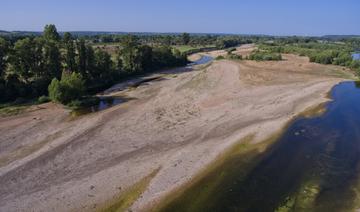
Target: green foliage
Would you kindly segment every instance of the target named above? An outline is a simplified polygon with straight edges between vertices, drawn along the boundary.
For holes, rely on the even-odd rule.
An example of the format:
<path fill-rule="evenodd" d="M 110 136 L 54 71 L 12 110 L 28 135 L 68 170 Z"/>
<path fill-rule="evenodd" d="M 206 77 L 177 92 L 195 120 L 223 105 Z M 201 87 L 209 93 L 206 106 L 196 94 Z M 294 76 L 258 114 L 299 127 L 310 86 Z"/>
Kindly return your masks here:
<path fill-rule="evenodd" d="M 42 95 L 44 96 L 40 96 L 37 101 L 39 104 L 46 103 L 52 100 L 47 96 Z"/>
<path fill-rule="evenodd" d="M 277 61 L 282 60 L 282 57 L 280 53 L 274 53 L 267 51 L 254 51 L 249 55 L 248 59 L 250 60 L 263 61 Z"/>
<path fill-rule="evenodd" d="M 227 58 L 233 60 L 242 60 L 242 55 L 239 55 L 231 53 L 227 55 Z"/>
<path fill-rule="evenodd" d="M 77 58 L 78 70 L 82 76 L 86 76 L 87 75 L 86 71 L 87 73 L 87 49 L 85 44 L 85 40 L 84 39 L 80 39 L 77 43 L 77 50 L 78 56 Z"/>
<path fill-rule="evenodd" d="M 351 41 L 344 43 L 322 42 L 321 43 L 313 41 L 305 42 L 300 40 L 295 43 L 283 41 L 269 44 L 264 44 L 260 45 L 260 50 L 268 52 L 288 53 L 297 54 L 301 56 L 305 56 L 309 57 L 310 62 L 313 62 L 323 64 L 331 64 L 343 66 L 348 67 L 355 71 L 358 76 L 358 71 L 360 67 L 360 62 L 352 59 L 351 53 L 357 46 Z"/>
<path fill-rule="evenodd" d="M 251 43 L 251 41 L 242 39 L 241 37 L 229 36 L 225 37 L 221 37 L 217 39 L 216 43 L 216 47 L 220 49 L 223 49 L 232 47 L 237 46 L 244 43 Z"/>
<path fill-rule="evenodd" d="M 183 46 L 184 45 L 185 45 L 189 44 L 190 40 L 190 34 L 188 33 L 183 33 L 181 36 Z"/>
<path fill-rule="evenodd" d="M 48 25 L 46 25 L 44 29 L 43 36 L 45 40 L 50 41 L 59 41 L 60 39 L 60 37 L 55 26 L 56 25 L 50 24 Z"/>
<path fill-rule="evenodd" d="M 353 60 L 351 54 L 346 52 L 340 52 L 337 56 L 337 57 L 333 59 L 333 64 L 335 65 L 346 66 L 350 66 Z"/>
<path fill-rule="evenodd" d="M 65 65 L 65 69 L 72 72 L 76 70 L 77 69 L 76 58 L 75 48 L 74 41 L 71 34 L 67 32 L 65 34 L 64 32 L 63 43 L 63 44 L 65 52 L 64 59 Z"/>
<path fill-rule="evenodd" d="M 118 60 L 118 67 L 122 66 L 120 67 L 125 71 L 130 74 L 138 73 L 143 72 L 147 72 L 165 67 L 169 67 L 174 66 L 186 64 L 187 60 L 185 54 L 182 54 L 179 50 L 174 50 L 168 46 L 152 47 L 145 45 L 140 45 L 138 42 L 136 37 L 129 35 L 123 39 L 123 44 L 122 42 L 123 50 L 119 51 Z"/>
<path fill-rule="evenodd" d="M 76 110 L 86 108 L 99 104 L 100 100 L 99 98 L 95 97 L 82 97 L 84 98 L 72 100 L 71 102 L 66 105 L 69 108 L 73 110 Z"/>
<path fill-rule="evenodd" d="M 47 41 L 44 46 L 44 58 L 45 72 L 48 76 L 49 79 L 54 78 L 52 77 L 60 78 L 62 70 L 61 61 L 61 56 L 60 51 L 58 45 L 59 44 L 54 41 L 50 40 L 51 41 Z"/>
<path fill-rule="evenodd" d="M 48 88 L 49 96 L 50 99 L 55 102 L 60 101 L 61 97 L 62 94 L 60 93 L 62 92 L 60 86 L 61 88 L 60 83 L 60 81 L 58 79 L 54 78 L 51 82 Z"/>
<path fill-rule="evenodd" d="M 221 60 L 225 59 L 225 57 L 221 55 L 219 56 L 218 56 L 214 59 L 217 60 Z"/>
<path fill-rule="evenodd" d="M 231 47 L 231 48 L 226 49 L 226 51 L 229 55 L 230 54 L 234 51 L 236 51 L 236 48 L 235 47 Z"/>
<path fill-rule="evenodd" d="M 314 62 L 322 64 L 332 64 L 334 58 L 331 51 L 323 51 L 325 52 L 318 53 L 314 53 L 309 56 L 310 62 Z"/>
<path fill-rule="evenodd" d="M 111 59 L 111 56 L 106 52 L 101 50 L 97 50 L 95 53 L 95 65 L 96 69 L 95 72 L 92 73 L 92 78 L 95 79 L 104 79 L 109 78 L 111 73 L 108 73 L 112 70 L 113 66 L 113 63 Z"/>
<path fill-rule="evenodd" d="M 24 100 L 26 99 L 18 98 L 16 101 L 8 103 L 2 104 L 0 104 L 0 117 L 4 117 L 9 116 L 16 115 L 22 112 L 28 108 L 30 106 L 36 103 L 37 102 L 29 101 Z"/>
<path fill-rule="evenodd" d="M 33 77 L 40 76 L 44 71 L 44 65 L 42 56 L 41 52 L 43 47 L 43 43 L 39 40 L 36 40 L 31 38 L 26 38 L 16 42 L 13 49 L 12 53 L 9 58 L 10 66 L 12 72 L 18 76 L 20 80 L 27 84 L 28 84 L 32 81 Z"/>
<path fill-rule="evenodd" d="M 58 79 L 54 78 L 51 82 L 48 89 L 49 91 L 49 96 L 52 101 L 57 102 L 64 104 L 66 104 L 74 100 L 81 98 L 84 93 L 85 89 L 84 80 L 83 80 L 81 75 L 78 73 L 72 72 L 74 73 L 63 72 L 60 82 Z"/>
<path fill-rule="evenodd" d="M 9 48 L 9 43 L 4 39 L 0 37 L 0 78 L 1 80 L 4 72 L 5 72 L 6 66 L 7 65 L 6 62 L 6 55 L 8 54 Z"/>
<path fill-rule="evenodd" d="M 140 61 L 141 53 L 139 49 L 139 44 L 136 37 L 131 35 L 129 35 L 123 39 L 122 45 L 123 49 L 120 51 L 122 64 L 122 68 L 126 71 L 131 72 L 137 72 L 141 70 L 142 68 Z"/>

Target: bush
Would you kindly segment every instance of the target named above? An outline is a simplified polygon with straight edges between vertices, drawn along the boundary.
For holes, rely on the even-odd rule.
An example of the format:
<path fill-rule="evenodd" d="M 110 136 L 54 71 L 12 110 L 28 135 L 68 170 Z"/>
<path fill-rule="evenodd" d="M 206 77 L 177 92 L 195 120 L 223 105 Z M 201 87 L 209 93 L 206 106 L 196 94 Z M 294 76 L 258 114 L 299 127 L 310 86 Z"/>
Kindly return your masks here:
<path fill-rule="evenodd" d="M 55 78 L 53 79 L 48 88 L 49 94 L 50 99 L 55 102 L 60 102 L 58 103 L 66 104 L 74 100 L 81 98 L 84 93 L 85 89 L 84 80 L 83 80 L 81 75 L 78 73 L 72 72 L 74 73 L 63 72 L 62 76 L 61 81 L 60 81 Z"/>
<path fill-rule="evenodd" d="M 310 62 L 314 62 L 322 64 L 332 64 L 334 59 L 334 55 L 333 55 L 332 51 L 326 51 L 324 52 L 314 53 L 309 56 Z"/>
<path fill-rule="evenodd" d="M 277 61 L 282 60 L 282 57 L 280 53 L 275 53 L 264 51 L 255 51 L 251 53 L 248 58 L 251 60 L 262 61 Z"/>
<path fill-rule="evenodd" d="M 38 99 L 38 103 L 40 104 L 45 103 L 51 101 L 51 99 L 47 96 L 40 96 Z"/>
<path fill-rule="evenodd" d="M 242 60 L 242 55 L 232 54 L 232 53 L 228 55 L 228 58 L 234 60 Z"/>
<path fill-rule="evenodd" d="M 234 51 L 236 51 L 236 49 L 237 48 L 233 47 L 228 49 L 225 51 L 229 54 L 230 54 Z"/>
<path fill-rule="evenodd" d="M 221 56 L 218 56 L 214 59 L 217 60 L 221 60 L 225 59 L 224 56 L 220 55 Z"/>
<path fill-rule="evenodd" d="M 75 99 L 77 100 L 73 100 L 67 104 L 67 108 L 68 107 L 71 109 L 75 110 L 83 107 L 82 105 L 82 101 Z"/>

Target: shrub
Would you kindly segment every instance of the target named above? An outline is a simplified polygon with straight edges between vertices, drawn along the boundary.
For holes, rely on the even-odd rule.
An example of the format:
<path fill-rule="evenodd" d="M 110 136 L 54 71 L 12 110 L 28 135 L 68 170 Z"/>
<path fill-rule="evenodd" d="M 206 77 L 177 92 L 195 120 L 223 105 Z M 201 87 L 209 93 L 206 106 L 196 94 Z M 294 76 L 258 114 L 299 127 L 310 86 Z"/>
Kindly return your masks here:
<path fill-rule="evenodd" d="M 228 55 L 228 58 L 234 60 L 242 60 L 242 55 L 232 54 L 232 53 Z"/>
<path fill-rule="evenodd" d="M 67 104 L 67 107 L 71 108 L 69 109 L 78 110 L 76 109 L 86 108 L 99 104 L 100 100 L 98 97 L 84 97 L 84 98 L 73 100 Z"/>
<path fill-rule="evenodd" d="M 50 99 L 55 102 L 60 102 L 58 103 L 66 104 L 74 100 L 81 98 L 84 93 L 85 89 L 84 80 L 83 80 L 81 75 L 78 73 L 72 72 L 74 73 L 63 72 L 62 76 L 61 81 L 60 81 L 55 78 L 53 79 L 48 88 L 49 94 Z"/>
<path fill-rule="evenodd" d="M 224 56 L 220 55 L 221 56 L 218 56 L 214 59 L 216 60 L 220 60 L 225 59 Z"/>
<path fill-rule="evenodd" d="M 262 61 L 275 61 L 282 60 L 282 57 L 280 53 L 275 53 L 264 51 L 255 51 L 251 53 L 248 58 L 251 60 Z"/>
<path fill-rule="evenodd" d="M 236 49 L 237 48 L 233 47 L 228 49 L 225 51 L 229 54 L 230 54 L 234 51 L 236 51 Z"/>
<path fill-rule="evenodd" d="M 49 96 L 52 101 L 56 102 L 60 100 L 61 99 L 61 95 L 60 82 L 58 79 L 54 78 L 51 82 L 49 86 L 48 87 Z"/>
<path fill-rule="evenodd" d="M 38 99 L 38 103 L 40 104 L 45 103 L 51 101 L 51 99 L 47 96 L 40 96 Z"/>

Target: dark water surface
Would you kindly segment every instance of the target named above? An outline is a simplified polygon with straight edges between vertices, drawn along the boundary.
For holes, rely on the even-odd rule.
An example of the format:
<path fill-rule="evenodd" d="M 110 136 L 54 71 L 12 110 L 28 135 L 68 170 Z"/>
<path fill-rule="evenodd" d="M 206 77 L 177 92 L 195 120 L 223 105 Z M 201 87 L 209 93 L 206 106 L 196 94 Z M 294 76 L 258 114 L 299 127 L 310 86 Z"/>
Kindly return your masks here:
<path fill-rule="evenodd" d="M 358 184 L 360 165 L 360 90 L 354 82 L 344 82 L 334 87 L 332 91 L 333 101 L 327 104 L 327 111 L 321 116 L 310 118 L 299 118 L 292 122 L 288 128 L 277 141 L 268 146 L 266 150 L 262 152 L 259 148 L 243 147 L 244 151 L 229 157 L 222 165 L 209 173 L 178 197 L 170 202 L 162 211 L 261 211 L 351 211 L 354 206 L 358 207 L 360 190 Z"/>
<path fill-rule="evenodd" d="M 71 115 L 74 116 L 79 116 L 83 115 L 100 111 L 104 110 L 119 104 L 123 103 L 127 101 L 127 99 L 119 97 L 101 97 L 98 102 L 98 103 L 92 106 L 79 109 L 72 111 Z"/>

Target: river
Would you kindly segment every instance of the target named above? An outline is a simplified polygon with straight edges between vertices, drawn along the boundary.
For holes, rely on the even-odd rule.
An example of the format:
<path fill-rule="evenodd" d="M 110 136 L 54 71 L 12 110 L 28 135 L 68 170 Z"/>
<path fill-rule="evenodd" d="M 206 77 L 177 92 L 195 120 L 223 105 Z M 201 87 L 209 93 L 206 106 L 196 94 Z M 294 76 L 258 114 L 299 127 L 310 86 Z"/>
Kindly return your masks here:
<path fill-rule="evenodd" d="M 284 133 L 264 151 L 259 151 L 260 148 L 252 148 L 245 145 L 240 153 L 229 156 L 224 163 L 207 174 L 177 197 L 164 207 L 161 211 L 269 211 L 351 211 L 354 207 L 359 208 L 360 173 L 360 90 L 355 82 L 344 82 L 332 88 L 331 95 L 333 100 L 326 105 L 326 112 L 319 116 L 310 118 L 300 117 L 293 121 Z"/>

